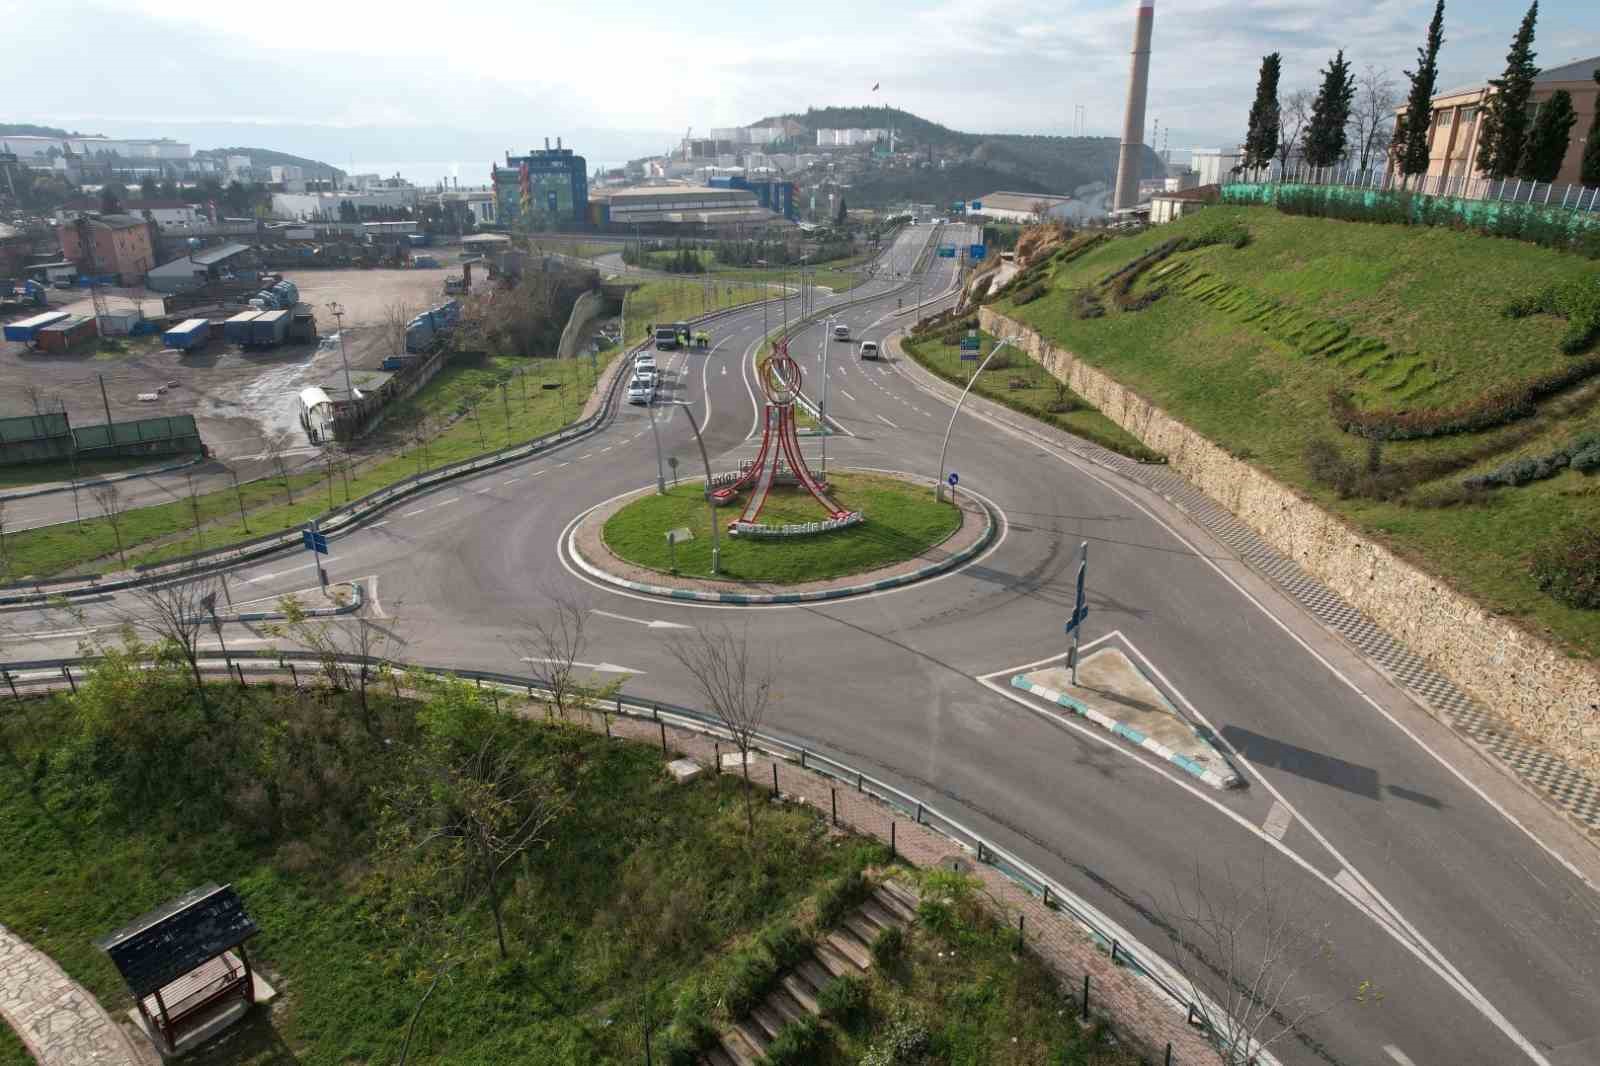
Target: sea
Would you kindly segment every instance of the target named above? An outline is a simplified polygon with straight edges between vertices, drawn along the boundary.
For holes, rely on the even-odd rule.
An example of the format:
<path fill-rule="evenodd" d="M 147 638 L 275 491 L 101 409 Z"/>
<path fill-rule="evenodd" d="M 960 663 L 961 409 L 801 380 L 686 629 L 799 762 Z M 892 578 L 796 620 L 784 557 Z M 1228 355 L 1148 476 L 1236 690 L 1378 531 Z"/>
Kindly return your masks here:
<path fill-rule="evenodd" d="M 375 173 L 387 178 L 398 172 L 401 177 L 420 187 L 433 187 L 444 181 L 458 182 L 462 189 L 487 188 L 491 182 L 491 162 L 487 160 L 414 162 L 376 161 L 330 162 L 351 174 Z M 607 169 L 622 167 L 624 162 L 597 162 L 590 159 L 588 167 Z"/>

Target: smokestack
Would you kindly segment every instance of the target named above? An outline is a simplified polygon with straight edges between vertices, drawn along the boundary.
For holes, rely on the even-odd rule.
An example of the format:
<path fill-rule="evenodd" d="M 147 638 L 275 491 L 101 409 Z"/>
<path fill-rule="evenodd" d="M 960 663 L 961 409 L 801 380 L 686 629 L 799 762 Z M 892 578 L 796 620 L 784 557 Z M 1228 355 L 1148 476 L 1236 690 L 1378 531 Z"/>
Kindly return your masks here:
<path fill-rule="evenodd" d="M 550 151 L 550 146 L 549 137 L 544 138 L 544 143 L 545 151 Z"/>
<path fill-rule="evenodd" d="M 556 145 L 559 151 L 562 147 L 562 139 L 559 135 L 557 138 Z"/>
<path fill-rule="evenodd" d="M 1144 124 L 1154 12 L 1154 0 L 1138 0 L 1137 15 L 1127 104 L 1119 154 L 1119 162 L 1113 202 L 1113 210 L 1129 209 L 1137 204 L 1139 179 L 1141 171 Z"/>

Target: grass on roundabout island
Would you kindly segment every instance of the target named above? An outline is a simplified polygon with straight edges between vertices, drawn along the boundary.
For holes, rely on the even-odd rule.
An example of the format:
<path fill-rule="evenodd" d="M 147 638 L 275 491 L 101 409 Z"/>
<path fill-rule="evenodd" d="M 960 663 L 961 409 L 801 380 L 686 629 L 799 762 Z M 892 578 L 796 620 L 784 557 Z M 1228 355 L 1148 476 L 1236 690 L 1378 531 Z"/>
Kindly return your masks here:
<path fill-rule="evenodd" d="M 884 476 L 830 471 L 830 495 L 842 508 L 864 511 L 867 520 L 855 527 L 813 535 L 776 540 L 727 536 L 726 526 L 740 516 L 742 502 L 716 508 L 722 530 L 720 578 L 785 585 L 865 573 L 909 559 L 946 539 L 960 527 L 960 513 L 949 504 L 936 502 L 931 487 Z M 628 504 L 606 521 L 602 537 L 612 552 L 630 563 L 667 573 L 671 567 L 666 532 L 688 526 L 695 539 L 676 546 L 677 573 L 686 576 L 710 576 L 712 541 L 703 478 L 669 487 L 666 496 L 646 495 Z M 819 506 L 803 488 L 774 486 L 759 519 L 764 524 L 811 522 L 825 518 Z"/>

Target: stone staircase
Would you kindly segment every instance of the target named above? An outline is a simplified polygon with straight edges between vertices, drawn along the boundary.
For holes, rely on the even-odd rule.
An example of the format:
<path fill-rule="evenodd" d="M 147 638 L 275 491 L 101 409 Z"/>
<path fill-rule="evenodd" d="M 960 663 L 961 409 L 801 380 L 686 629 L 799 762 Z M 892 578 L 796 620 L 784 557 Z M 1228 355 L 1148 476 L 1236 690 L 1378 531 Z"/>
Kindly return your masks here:
<path fill-rule="evenodd" d="M 871 944 L 885 928 L 906 926 L 914 919 L 919 898 L 913 889 L 888 879 L 877 886 L 870 897 L 833 930 L 826 933 L 813 948 L 813 955 L 783 975 L 767 998 L 721 1036 L 720 1044 L 710 1049 L 699 1060 L 702 1066 L 760 1066 L 767 1047 L 783 1026 L 807 1014 L 818 1015 L 818 996 L 827 985 L 840 976 L 862 973 L 872 965 Z"/>

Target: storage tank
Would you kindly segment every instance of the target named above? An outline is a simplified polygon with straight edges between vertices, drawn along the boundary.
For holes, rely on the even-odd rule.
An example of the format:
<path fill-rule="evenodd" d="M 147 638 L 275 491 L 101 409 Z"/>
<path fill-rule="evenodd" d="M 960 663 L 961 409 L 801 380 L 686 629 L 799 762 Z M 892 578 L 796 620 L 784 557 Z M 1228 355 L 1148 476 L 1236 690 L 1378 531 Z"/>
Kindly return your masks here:
<path fill-rule="evenodd" d="M 264 312 L 257 310 L 239 312 L 224 322 L 224 335 L 226 342 L 231 344 L 246 345 L 251 344 L 252 334 L 251 323 Z"/>

